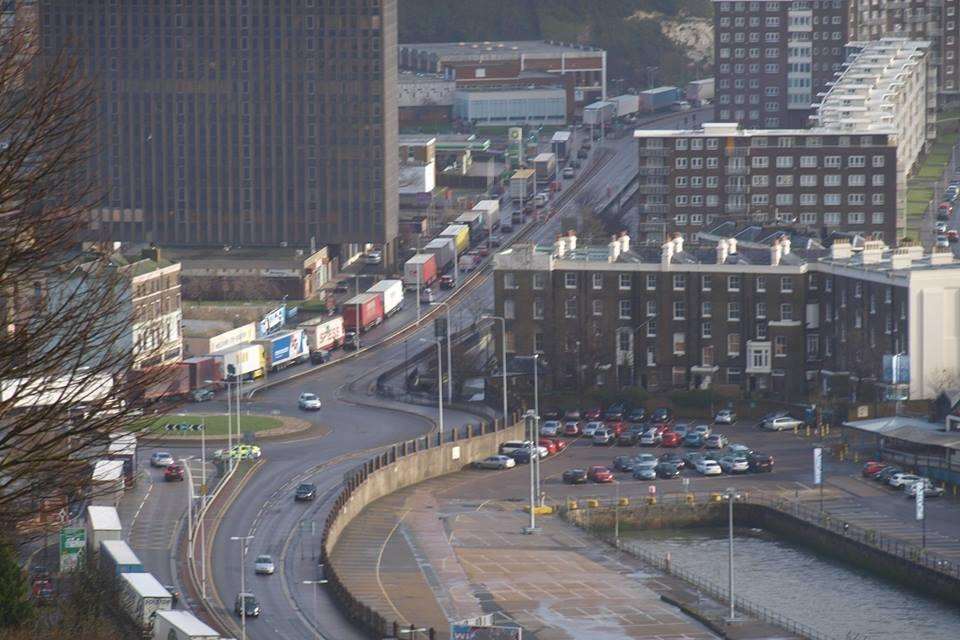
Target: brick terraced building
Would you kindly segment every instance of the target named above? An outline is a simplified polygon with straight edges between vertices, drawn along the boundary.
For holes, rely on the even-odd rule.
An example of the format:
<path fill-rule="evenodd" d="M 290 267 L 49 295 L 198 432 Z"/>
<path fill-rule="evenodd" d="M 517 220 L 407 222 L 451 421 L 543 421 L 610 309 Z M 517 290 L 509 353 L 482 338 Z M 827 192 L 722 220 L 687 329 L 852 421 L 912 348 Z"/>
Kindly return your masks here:
<path fill-rule="evenodd" d="M 909 358 L 909 392 L 912 399 L 933 397 L 945 373 L 956 375 L 960 356 L 960 264 L 949 251 L 927 254 L 918 246 L 890 249 L 880 241 L 868 241 L 856 253 L 848 242 L 839 239 L 828 249 L 794 250 L 786 234 L 764 243 L 741 243 L 725 238 L 708 248 L 691 246 L 678 237 L 658 247 L 631 246 L 628 236 L 613 239 L 608 246 L 581 247 L 571 233 L 546 246 L 519 245 L 495 255 L 495 308 L 506 321 L 507 358 L 542 353 L 546 364 L 545 384 L 561 388 L 589 386 L 640 387 L 650 390 L 713 388 L 726 392 L 770 396 L 796 401 L 818 394 L 866 400 L 886 397 L 892 380 L 884 381 L 884 356 L 906 353 Z"/>

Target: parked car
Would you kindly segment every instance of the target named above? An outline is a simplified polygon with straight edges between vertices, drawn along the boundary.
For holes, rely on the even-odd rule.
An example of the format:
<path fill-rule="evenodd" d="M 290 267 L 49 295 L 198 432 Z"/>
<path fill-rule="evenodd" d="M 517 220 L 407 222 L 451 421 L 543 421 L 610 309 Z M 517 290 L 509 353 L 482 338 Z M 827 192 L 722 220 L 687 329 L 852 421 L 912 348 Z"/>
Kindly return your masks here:
<path fill-rule="evenodd" d="M 639 435 L 638 433 L 632 430 L 628 430 L 621 433 L 616 436 L 616 445 L 622 447 L 630 447 L 636 445 Z"/>
<path fill-rule="evenodd" d="M 728 439 L 723 434 L 713 433 L 706 438 L 704 444 L 707 449 L 721 449 L 728 444 Z"/>
<path fill-rule="evenodd" d="M 614 443 L 615 437 L 612 431 L 605 428 L 597 429 L 592 437 L 592 444 L 598 446 L 608 446 Z"/>
<path fill-rule="evenodd" d="M 151 467 L 165 467 L 175 463 L 171 453 L 164 451 L 157 451 L 152 454 L 150 460 Z"/>
<path fill-rule="evenodd" d="M 540 428 L 540 435 L 543 436 L 554 437 L 559 435 L 562 429 L 560 422 L 555 420 L 548 420 L 543 423 Z"/>
<path fill-rule="evenodd" d="M 568 442 L 558 437 L 554 438 L 549 438 L 554 444 L 558 453 L 562 451 L 568 446 Z"/>
<path fill-rule="evenodd" d="M 891 475 L 887 482 L 888 485 L 895 488 L 900 488 L 923 480 L 922 477 L 914 474 L 906 473 L 898 473 Z"/>
<path fill-rule="evenodd" d="M 263 554 L 256 557 L 255 562 L 255 574 L 270 575 L 274 574 L 275 570 L 274 563 L 270 555 Z"/>
<path fill-rule="evenodd" d="M 673 452 L 663 453 L 659 458 L 659 463 L 667 463 L 674 464 L 679 469 L 684 467 L 685 463 L 682 457 L 679 453 Z"/>
<path fill-rule="evenodd" d="M 642 453 L 632 458 L 632 468 L 643 467 L 647 467 L 654 468 L 660 461 L 655 454 L 647 453 Z"/>
<path fill-rule="evenodd" d="M 663 436 L 653 428 L 649 428 L 641 436 L 638 443 L 642 446 L 655 446 L 662 442 Z"/>
<path fill-rule="evenodd" d="M 558 409 L 553 409 L 544 412 L 540 417 L 544 420 L 561 420 L 563 416 L 562 410 Z"/>
<path fill-rule="evenodd" d="M 738 455 L 743 456 L 748 456 L 752 453 L 752 449 L 745 445 L 736 443 L 728 445 L 726 452 L 728 454 Z"/>
<path fill-rule="evenodd" d="M 197 402 L 204 402 L 213 399 L 215 394 L 211 389 L 204 388 L 200 389 L 197 389 L 191 392 L 191 397 L 192 401 Z"/>
<path fill-rule="evenodd" d="M 730 409 L 722 409 L 714 416 L 714 424 L 722 424 L 731 425 L 735 423 L 737 418 L 735 412 Z"/>
<path fill-rule="evenodd" d="M 633 468 L 633 457 L 622 455 L 614 457 L 612 465 L 615 470 L 625 472 L 630 472 Z"/>
<path fill-rule="evenodd" d="M 627 430 L 627 424 L 619 420 L 610 420 L 605 423 L 605 428 L 613 432 L 614 436 L 618 436 L 623 433 Z"/>
<path fill-rule="evenodd" d="M 774 465 L 774 458 L 771 456 L 763 453 L 753 452 L 746 456 L 747 458 L 750 471 L 755 473 L 766 472 L 772 472 Z"/>
<path fill-rule="evenodd" d="M 305 392 L 300 394 L 298 401 L 298 405 L 301 410 L 314 411 L 321 409 L 321 402 L 318 396 L 312 393 Z"/>
<path fill-rule="evenodd" d="M 597 465 L 589 468 L 588 475 L 589 479 L 596 483 L 609 483 L 614 481 L 614 474 L 606 467 Z"/>
<path fill-rule="evenodd" d="M 935 485 L 928 479 L 923 479 L 922 483 L 924 498 L 941 497 L 944 493 L 944 489 Z M 918 488 L 921 484 L 919 481 L 912 484 L 904 486 L 904 490 L 907 498 L 915 498 Z"/>
<path fill-rule="evenodd" d="M 640 466 L 634 468 L 632 472 L 632 478 L 639 480 L 656 480 L 657 478 L 656 466 L 651 467 L 649 466 Z"/>
<path fill-rule="evenodd" d="M 885 463 L 874 461 L 866 461 L 863 466 L 861 473 L 863 477 L 868 478 L 872 477 L 886 466 Z"/>
<path fill-rule="evenodd" d="M 683 455 L 684 466 L 687 468 L 692 469 L 696 467 L 696 463 L 700 460 L 709 456 L 699 451 L 690 451 Z"/>
<path fill-rule="evenodd" d="M 791 430 L 795 428 L 802 428 L 804 425 L 803 421 L 792 417 L 788 415 L 782 415 L 769 418 L 760 423 L 759 427 L 766 430 L 776 431 Z"/>
<path fill-rule="evenodd" d="M 625 418 L 627 422 L 634 423 L 641 423 L 645 421 L 647 417 L 646 410 L 642 407 L 632 409 Z"/>
<path fill-rule="evenodd" d="M 510 455 L 515 451 L 521 449 L 528 449 L 531 445 L 530 441 L 521 441 L 508 441 L 501 443 L 499 450 L 501 455 Z"/>
<path fill-rule="evenodd" d="M 672 431 L 678 435 L 682 438 L 686 436 L 689 430 L 689 426 L 685 423 L 676 424 L 672 427 Z"/>
<path fill-rule="evenodd" d="M 316 497 L 316 485 L 312 483 L 300 483 L 295 490 L 295 501 L 313 501 Z"/>
<path fill-rule="evenodd" d="M 526 448 L 524 449 L 518 449 L 513 451 L 509 454 L 512 458 L 517 464 L 529 464 L 531 461 L 532 449 Z"/>
<path fill-rule="evenodd" d="M 667 431 L 662 435 L 660 445 L 662 447 L 668 448 L 681 446 L 682 442 L 682 437 L 678 434 L 672 431 Z"/>
<path fill-rule="evenodd" d="M 722 469 L 718 462 L 712 459 L 704 458 L 699 460 L 696 466 L 696 471 L 705 476 L 714 475 L 722 475 Z"/>
<path fill-rule="evenodd" d="M 602 409 L 599 407 L 593 407 L 595 408 L 588 409 L 583 412 L 583 419 L 590 421 L 597 421 L 601 419 L 602 415 Z"/>
<path fill-rule="evenodd" d="M 540 438 L 538 441 L 538 445 L 543 448 L 547 449 L 548 455 L 556 454 L 558 451 L 555 441 L 549 438 Z"/>
<path fill-rule="evenodd" d="M 749 471 L 749 463 L 747 458 L 732 455 L 728 455 L 722 457 L 717 461 L 723 472 L 732 474 L 735 473 L 745 473 Z"/>
<path fill-rule="evenodd" d="M 701 424 L 693 427 L 692 431 L 701 435 L 705 439 L 712 434 L 712 426 L 705 424 Z"/>
<path fill-rule="evenodd" d="M 657 477 L 665 479 L 670 479 L 678 477 L 680 475 L 680 471 L 675 464 L 668 463 L 659 463 L 655 468 L 655 470 Z"/>
<path fill-rule="evenodd" d="M 167 466 L 164 470 L 164 481 L 183 481 L 185 476 L 185 471 L 183 466 L 177 463 L 175 463 Z"/>
<path fill-rule="evenodd" d="M 254 594 L 248 592 L 246 593 L 238 593 L 235 600 L 235 606 L 234 608 L 236 615 L 248 617 L 259 617 L 261 613 L 261 606 Z"/>
<path fill-rule="evenodd" d="M 699 448 L 703 446 L 704 442 L 704 437 L 700 434 L 692 431 L 687 433 L 684 437 L 683 442 L 683 446 L 691 448 Z"/>
<path fill-rule="evenodd" d="M 626 403 L 622 402 L 616 402 L 608 407 L 604 413 L 604 420 L 609 421 L 617 421 L 622 420 L 624 416 L 628 413 L 630 409 Z"/>
<path fill-rule="evenodd" d="M 892 466 L 887 466 L 879 472 L 874 476 L 874 480 L 882 483 L 886 483 L 894 474 L 902 473 L 902 469 L 898 467 Z"/>
<path fill-rule="evenodd" d="M 563 472 L 562 477 L 562 481 L 566 484 L 585 484 L 588 480 L 588 475 L 586 470 L 577 468 L 578 469 L 569 469 Z"/>
<path fill-rule="evenodd" d="M 505 455 L 493 455 L 476 462 L 475 466 L 480 469 L 492 469 L 496 470 L 512 468 L 516 466 L 515 460 L 509 456 Z"/>
<path fill-rule="evenodd" d="M 597 430 L 606 428 L 605 427 L 604 423 L 600 421 L 591 421 L 584 426 L 582 431 L 583 435 L 587 437 L 591 437 L 595 434 Z"/>
<path fill-rule="evenodd" d="M 577 421 L 581 420 L 581 413 L 579 409 L 567 409 L 564 414 L 564 421 Z"/>
<path fill-rule="evenodd" d="M 668 408 L 662 408 L 662 407 L 654 410 L 649 419 L 652 426 L 665 425 L 672 425 L 675 419 L 672 410 Z"/>
<path fill-rule="evenodd" d="M 564 426 L 563 432 L 565 436 L 574 437 L 584 434 L 579 422 L 568 423 L 568 424 Z"/>

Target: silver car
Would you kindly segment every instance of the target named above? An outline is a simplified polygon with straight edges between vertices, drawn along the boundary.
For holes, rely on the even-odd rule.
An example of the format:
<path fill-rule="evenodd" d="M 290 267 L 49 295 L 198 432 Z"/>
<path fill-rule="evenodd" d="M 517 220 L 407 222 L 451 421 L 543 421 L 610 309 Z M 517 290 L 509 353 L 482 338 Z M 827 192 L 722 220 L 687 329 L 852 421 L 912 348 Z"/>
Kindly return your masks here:
<path fill-rule="evenodd" d="M 174 464 L 174 460 L 172 456 L 169 452 L 161 451 L 151 454 L 150 465 L 156 467 L 166 467 Z"/>
<path fill-rule="evenodd" d="M 803 421 L 789 416 L 775 416 L 765 420 L 760 424 L 760 428 L 773 431 L 793 430 L 795 428 L 803 428 Z"/>
<path fill-rule="evenodd" d="M 475 463 L 476 467 L 482 469 L 492 469 L 496 470 L 512 468 L 516 466 L 516 462 L 512 457 L 504 455 L 494 455 L 483 459 Z"/>
<path fill-rule="evenodd" d="M 561 422 L 554 420 L 548 420 L 543 423 L 540 428 L 540 436 L 555 437 L 559 435 L 561 430 Z"/>
<path fill-rule="evenodd" d="M 263 554 L 258 556 L 255 561 L 255 573 L 257 574 L 272 575 L 275 571 L 274 563 L 270 555 Z"/>
<path fill-rule="evenodd" d="M 595 445 L 608 445 L 613 443 L 614 439 L 613 432 L 605 428 L 601 429 L 597 429 L 592 437 L 592 443 Z"/>
<path fill-rule="evenodd" d="M 634 467 L 632 474 L 634 479 L 643 480 L 656 480 L 657 478 L 655 466 L 646 466 Z"/>
<path fill-rule="evenodd" d="M 749 463 L 747 459 L 743 457 L 728 455 L 720 458 L 718 462 L 723 472 L 728 473 L 745 473 L 749 471 Z"/>
<path fill-rule="evenodd" d="M 715 424 L 724 424 L 731 425 L 736 422 L 736 415 L 733 410 L 727 409 L 721 409 L 716 415 L 714 419 Z"/>
<path fill-rule="evenodd" d="M 587 437 L 593 437 L 597 430 L 604 428 L 604 423 L 601 421 L 589 421 L 583 428 L 583 435 Z"/>
<path fill-rule="evenodd" d="M 708 449 L 721 449 L 728 444 L 727 438 L 723 434 L 713 433 L 706 438 L 705 443 L 705 447 Z"/>
<path fill-rule="evenodd" d="M 644 432 L 639 439 L 639 444 L 643 446 L 654 446 L 660 443 L 662 439 L 662 435 L 658 433 L 656 429 L 651 428 Z"/>
<path fill-rule="evenodd" d="M 711 435 L 712 431 L 711 426 L 704 424 L 693 427 L 693 433 L 699 433 L 704 439 Z"/>

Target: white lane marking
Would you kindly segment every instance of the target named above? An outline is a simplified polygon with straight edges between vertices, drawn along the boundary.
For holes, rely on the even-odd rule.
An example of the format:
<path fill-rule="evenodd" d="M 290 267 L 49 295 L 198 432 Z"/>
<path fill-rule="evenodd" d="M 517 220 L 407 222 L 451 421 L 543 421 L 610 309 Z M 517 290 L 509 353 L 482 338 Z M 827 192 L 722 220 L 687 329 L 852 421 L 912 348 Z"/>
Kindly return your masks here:
<path fill-rule="evenodd" d="M 131 521 L 130 528 L 132 531 L 140 514 L 149 497 L 153 487 L 154 486 L 152 480 L 146 492 Z"/>

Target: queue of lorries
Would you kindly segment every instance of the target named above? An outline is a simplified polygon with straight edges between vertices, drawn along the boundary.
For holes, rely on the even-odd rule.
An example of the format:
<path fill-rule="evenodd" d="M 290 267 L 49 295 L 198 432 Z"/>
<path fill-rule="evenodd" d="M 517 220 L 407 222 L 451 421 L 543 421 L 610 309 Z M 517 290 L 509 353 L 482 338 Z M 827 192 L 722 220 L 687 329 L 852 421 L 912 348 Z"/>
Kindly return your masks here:
<path fill-rule="evenodd" d="M 116 594 L 118 607 L 138 629 L 140 636 L 160 640 L 222 640 L 218 633 L 189 612 L 174 609 L 180 596 L 174 587 L 166 586 L 145 570 L 142 562 L 124 540 L 122 527 L 117 511 L 113 506 L 87 506 L 85 526 L 86 547 L 84 557 L 85 561 L 93 564 L 115 588 L 108 591 Z"/>

